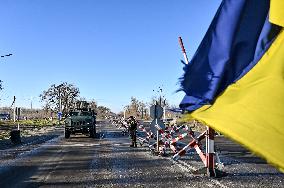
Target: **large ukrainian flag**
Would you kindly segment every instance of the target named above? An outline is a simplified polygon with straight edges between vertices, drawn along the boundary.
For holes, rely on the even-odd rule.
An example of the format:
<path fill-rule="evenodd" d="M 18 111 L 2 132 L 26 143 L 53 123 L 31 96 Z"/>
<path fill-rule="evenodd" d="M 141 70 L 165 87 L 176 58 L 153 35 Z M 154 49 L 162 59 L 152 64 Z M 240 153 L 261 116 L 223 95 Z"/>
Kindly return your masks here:
<path fill-rule="evenodd" d="M 194 57 L 189 65 L 185 67 L 185 75 L 182 81 L 182 85 L 186 95 L 180 106 L 190 111 L 186 118 L 193 118 L 201 121 L 247 147 L 250 150 L 266 159 L 269 163 L 273 164 L 283 171 L 284 169 L 284 29 L 284 0 L 248 0 L 224 0 L 221 5 L 207 33 Z M 227 32 L 234 31 L 233 37 L 229 39 L 219 36 L 217 24 L 225 20 L 223 19 L 238 20 L 237 24 L 233 23 L 226 26 L 235 28 L 227 29 Z M 251 22 L 254 28 L 258 26 L 253 23 L 255 19 L 259 21 L 259 16 L 260 12 L 268 17 L 263 18 L 263 24 L 258 24 L 259 30 L 255 29 L 253 33 L 246 33 L 247 36 L 240 37 L 245 33 L 238 34 L 239 31 L 245 31 L 245 27 Z M 204 74 L 205 85 L 201 86 L 203 90 L 198 93 L 192 86 L 198 82 L 200 84 L 201 73 Z M 211 42 L 218 39 L 222 44 L 216 49 L 209 49 L 215 46 Z M 240 11 L 239 18 L 224 17 L 224 15 L 235 15 L 234 11 Z M 222 51 L 224 46 L 230 46 L 230 52 L 226 52 Z M 211 43 L 209 48 L 202 43 Z M 241 45 L 245 50 L 238 49 Z M 243 63 L 241 69 L 238 63 Z M 250 39 L 255 41 L 246 43 Z M 217 72 L 214 67 L 219 66 Z M 251 13 L 248 17 L 249 12 L 253 12 L 256 16 Z M 244 26 L 241 22 L 247 22 Z M 191 84 L 187 84 L 189 78 Z M 233 38 L 238 35 L 239 39 Z M 203 67 L 208 67 L 205 71 Z M 207 38 L 210 34 L 210 40 Z M 224 53 L 226 57 L 224 61 Z M 253 6 L 257 7 L 255 10 Z"/>

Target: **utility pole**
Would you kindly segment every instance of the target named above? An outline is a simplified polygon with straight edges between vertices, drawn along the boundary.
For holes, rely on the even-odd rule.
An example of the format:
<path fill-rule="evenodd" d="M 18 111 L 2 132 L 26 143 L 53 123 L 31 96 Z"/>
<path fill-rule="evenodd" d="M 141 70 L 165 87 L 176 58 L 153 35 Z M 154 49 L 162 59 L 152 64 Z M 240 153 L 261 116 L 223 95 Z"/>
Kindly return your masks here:
<path fill-rule="evenodd" d="M 58 116 L 59 120 L 59 126 L 61 124 L 62 114 L 62 109 L 61 96 L 61 89 L 59 86 L 59 110 L 58 114 L 59 118 Z"/>
<path fill-rule="evenodd" d="M 163 112 L 163 119 L 166 120 L 166 99 L 164 99 L 163 103 L 164 101 Z"/>
<path fill-rule="evenodd" d="M 14 95 L 13 100 L 11 107 L 13 108 L 13 120 L 15 123 L 16 119 L 16 111 L 15 102 L 16 98 Z"/>
<path fill-rule="evenodd" d="M 126 118 L 126 105 L 124 108 L 124 121 Z"/>
<path fill-rule="evenodd" d="M 61 87 L 64 85 L 62 84 L 61 84 L 57 86 L 58 91 L 59 103 L 59 110 L 58 114 L 59 124 L 61 123 L 62 115 L 62 106 L 61 91 Z"/>
<path fill-rule="evenodd" d="M 60 105 L 62 105 L 61 100 L 61 90 L 60 87 L 58 92 L 59 94 L 59 112 L 63 111 L 62 110 L 62 106 Z"/>
<path fill-rule="evenodd" d="M 33 108 L 33 102 L 32 101 L 34 97 L 31 96 L 30 99 L 30 105 L 31 111 Z"/>

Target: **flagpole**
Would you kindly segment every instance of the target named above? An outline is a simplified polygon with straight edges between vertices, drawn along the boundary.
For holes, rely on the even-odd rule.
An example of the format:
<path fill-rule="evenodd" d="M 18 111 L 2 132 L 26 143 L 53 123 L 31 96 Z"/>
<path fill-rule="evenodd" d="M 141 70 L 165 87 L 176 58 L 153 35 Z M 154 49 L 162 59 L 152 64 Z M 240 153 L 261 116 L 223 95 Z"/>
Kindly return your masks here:
<path fill-rule="evenodd" d="M 187 64 L 189 64 L 188 58 L 184 47 L 183 42 L 181 37 L 179 37 L 179 43 L 183 53 L 186 65 Z"/>
<path fill-rule="evenodd" d="M 207 169 L 207 175 L 210 177 L 216 177 L 215 167 L 214 160 L 214 133 L 215 133 L 214 129 L 213 129 L 208 126 L 206 126 L 207 130 L 206 139 L 206 165 L 205 165 Z M 179 43 L 182 50 L 184 56 L 185 62 L 188 66 L 189 63 L 188 58 L 184 47 L 183 42 L 181 37 L 179 37 Z"/>

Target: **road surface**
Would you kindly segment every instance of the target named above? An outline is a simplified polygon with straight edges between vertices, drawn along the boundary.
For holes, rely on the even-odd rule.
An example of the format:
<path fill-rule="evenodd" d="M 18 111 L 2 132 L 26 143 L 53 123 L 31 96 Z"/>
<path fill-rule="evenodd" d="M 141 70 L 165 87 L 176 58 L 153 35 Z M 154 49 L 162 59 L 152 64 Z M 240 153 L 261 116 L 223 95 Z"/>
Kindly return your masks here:
<path fill-rule="evenodd" d="M 260 170 L 255 173 L 251 172 L 251 167 L 259 166 L 258 164 L 251 163 L 247 166 L 245 164 L 238 164 L 235 159 L 230 160 L 232 166 L 231 173 L 226 177 L 218 179 L 211 178 L 201 175 L 197 176 L 192 174 L 189 166 L 185 164 L 188 160 L 183 160 L 179 163 L 172 161 L 170 157 L 161 157 L 152 155 L 145 147 L 129 148 L 129 138 L 122 135 L 120 130 L 107 123 L 99 123 L 97 130 L 100 134 L 100 138 L 93 139 L 82 135 L 71 136 L 71 139 L 64 139 L 62 129 L 58 131 L 59 137 L 56 137 L 49 141 L 35 146 L 23 146 L 19 148 L 14 148 L 2 150 L 0 165 L 0 187 L 69 187 L 257 187 L 284 187 L 284 176 L 272 167 L 267 168 L 268 164 L 261 164 Z M 246 169 L 236 174 L 237 168 Z"/>

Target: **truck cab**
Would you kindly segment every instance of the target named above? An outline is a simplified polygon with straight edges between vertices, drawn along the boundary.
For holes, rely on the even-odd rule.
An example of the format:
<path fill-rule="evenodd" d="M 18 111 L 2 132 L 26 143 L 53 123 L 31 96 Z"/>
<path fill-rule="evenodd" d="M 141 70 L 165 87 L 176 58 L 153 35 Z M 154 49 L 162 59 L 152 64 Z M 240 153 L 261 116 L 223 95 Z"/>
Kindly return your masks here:
<path fill-rule="evenodd" d="M 96 114 L 93 110 L 85 108 L 79 108 L 69 112 L 68 116 L 65 120 L 65 138 L 69 138 L 71 134 L 81 133 L 89 136 L 90 137 L 95 138 L 96 136 Z"/>

